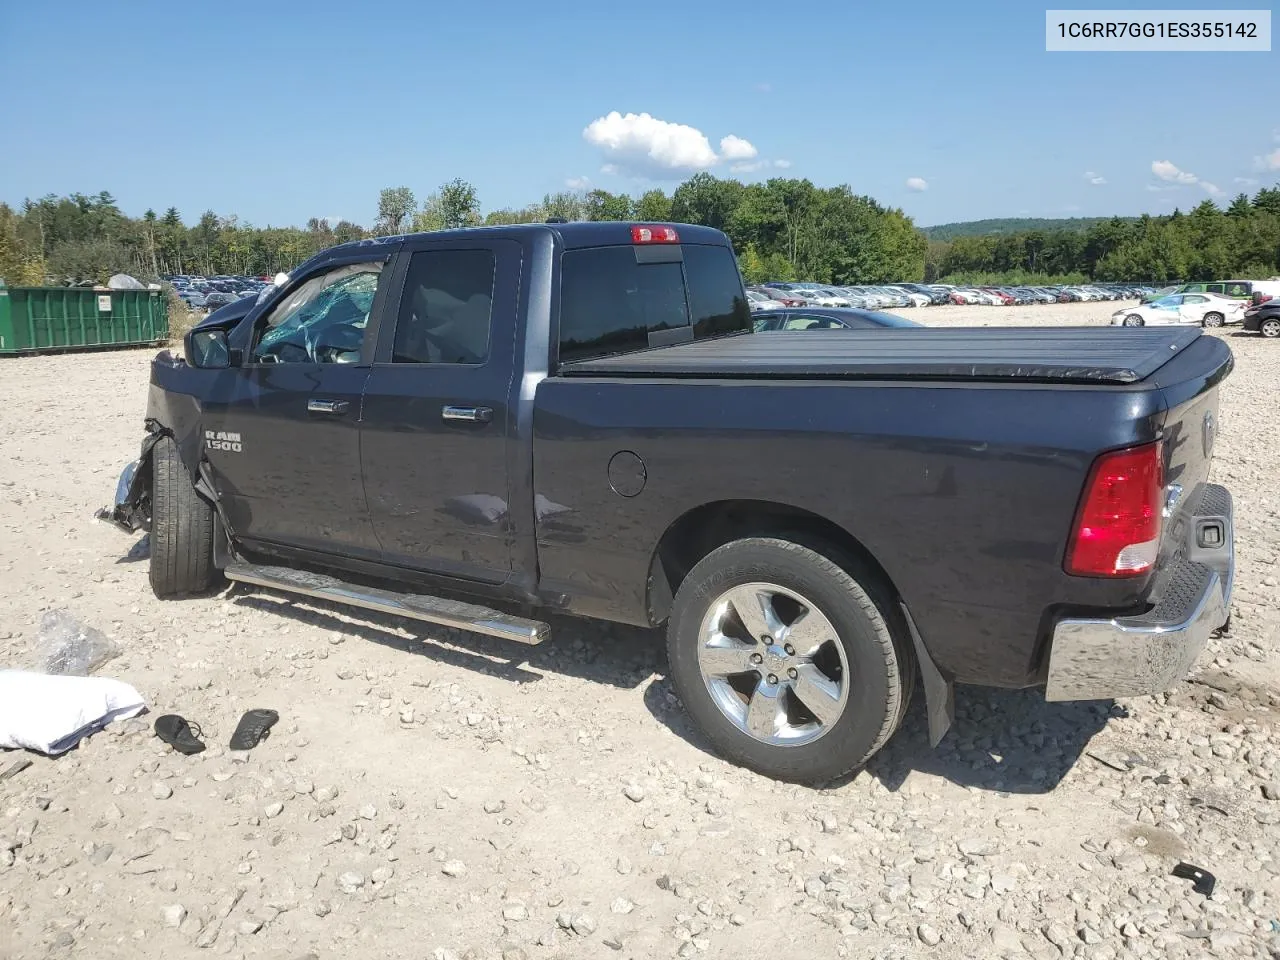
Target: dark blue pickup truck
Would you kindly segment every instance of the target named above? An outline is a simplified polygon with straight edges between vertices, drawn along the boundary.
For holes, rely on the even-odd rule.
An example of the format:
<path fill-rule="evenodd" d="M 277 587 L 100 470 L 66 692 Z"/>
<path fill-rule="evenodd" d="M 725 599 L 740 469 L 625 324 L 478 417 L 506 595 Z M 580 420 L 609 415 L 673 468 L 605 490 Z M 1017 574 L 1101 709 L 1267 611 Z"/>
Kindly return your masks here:
<path fill-rule="evenodd" d="M 336 601 L 532 644 L 548 637 L 543 610 L 667 629 L 670 675 L 690 715 L 723 755 L 773 777 L 820 782 L 860 766 L 894 734 L 917 684 L 923 688 L 934 742 L 950 725 L 953 683 L 1043 688 L 1049 700 L 1089 699 L 1157 693 L 1185 676 L 1210 635 L 1228 619 L 1233 567 L 1232 498 L 1209 479 L 1221 382 L 1233 368 L 1229 348 L 1196 329 L 889 329 L 755 333 L 733 250 L 721 232 L 683 224 L 543 223 L 362 240 L 319 253 L 263 298 L 205 322 L 186 338 L 182 359 L 163 351 L 153 363 L 143 451 L 121 477 L 115 505 L 99 516 L 151 536 L 151 584 L 162 599 L 207 592 L 224 579 Z"/>

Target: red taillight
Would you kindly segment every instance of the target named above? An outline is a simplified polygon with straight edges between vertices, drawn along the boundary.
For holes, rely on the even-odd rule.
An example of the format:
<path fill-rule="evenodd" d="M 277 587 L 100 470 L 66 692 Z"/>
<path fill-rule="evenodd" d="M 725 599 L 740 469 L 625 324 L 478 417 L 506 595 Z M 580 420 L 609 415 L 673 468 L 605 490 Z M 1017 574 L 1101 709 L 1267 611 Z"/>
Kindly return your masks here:
<path fill-rule="evenodd" d="M 1126 577 L 1144 574 L 1153 569 L 1158 553 L 1162 519 L 1163 455 L 1161 442 L 1103 454 L 1092 467 L 1077 516 L 1065 566 L 1068 573 L 1078 576 L 1103 577 Z"/>
<path fill-rule="evenodd" d="M 680 243 L 676 229 L 670 227 L 655 225 L 636 225 L 631 228 L 632 243 L 637 244 L 664 243 Z"/>

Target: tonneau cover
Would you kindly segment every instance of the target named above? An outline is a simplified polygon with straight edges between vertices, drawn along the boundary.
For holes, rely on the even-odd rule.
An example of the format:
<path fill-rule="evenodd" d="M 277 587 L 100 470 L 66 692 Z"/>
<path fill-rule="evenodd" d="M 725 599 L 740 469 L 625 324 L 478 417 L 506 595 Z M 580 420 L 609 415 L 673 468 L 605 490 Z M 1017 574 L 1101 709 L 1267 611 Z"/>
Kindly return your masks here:
<path fill-rule="evenodd" d="M 563 376 L 804 378 L 994 380 L 1128 384 L 1144 380 L 1202 335 L 1199 327 L 1142 328 L 1098 326 L 1094 327 L 1009 327 L 941 328 L 937 327 L 763 332 L 688 343 L 565 364 L 560 371 Z"/>

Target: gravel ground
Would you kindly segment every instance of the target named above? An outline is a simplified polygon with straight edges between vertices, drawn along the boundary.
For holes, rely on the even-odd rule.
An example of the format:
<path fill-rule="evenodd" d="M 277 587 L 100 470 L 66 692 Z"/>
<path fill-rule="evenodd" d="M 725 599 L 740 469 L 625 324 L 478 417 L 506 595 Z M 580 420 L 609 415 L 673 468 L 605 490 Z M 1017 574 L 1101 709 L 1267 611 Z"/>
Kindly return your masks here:
<path fill-rule="evenodd" d="M 1038 693 L 959 689 L 955 727 L 937 750 L 929 750 L 920 700 L 894 740 L 864 773 L 825 791 L 773 783 L 714 759 L 687 726 L 664 678 L 659 638 L 642 631 L 564 620 L 548 644 L 526 651 L 413 623 L 240 589 L 209 599 L 158 603 L 146 584 L 146 546 L 90 519 L 140 440 L 150 350 L 4 360 L 0 409 L 0 644 L 6 665 L 32 665 L 43 612 L 60 607 L 118 640 L 125 652 L 98 672 L 134 683 L 154 714 L 114 725 L 57 760 L 41 759 L 0 784 L 0 958 L 60 956 L 151 958 L 211 954 L 235 957 L 523 958 L 760 957 L 1277 957 L 1280 945 L 1280 684 L 1277 680 L 1280 475 L 1280 345 L 1227 332 L 1238 366 L 1224 389 L 1215 477 L 1236 494 L 1238 572 L 1232 633 L 1211 643 L 1194 679 L 1165 696 L 1111 703 L 1045 704 Z M 1020 308 L 931 308 L 906 314 L 933 323 L 1106 323 L 1112 303 Z M 149 734 L 152 716 L 177 711 L 201 724 L 211 748 L 192 759 L 171 752 Z M 281 711 L 275 735 L 241 760 L 224 748 L 240 712 L 260 705 Z M 1211 899 L 1169 872 L 1183 858 L 1217 874 Z M 0 774 L 23 755 L 0 753 Z"/>

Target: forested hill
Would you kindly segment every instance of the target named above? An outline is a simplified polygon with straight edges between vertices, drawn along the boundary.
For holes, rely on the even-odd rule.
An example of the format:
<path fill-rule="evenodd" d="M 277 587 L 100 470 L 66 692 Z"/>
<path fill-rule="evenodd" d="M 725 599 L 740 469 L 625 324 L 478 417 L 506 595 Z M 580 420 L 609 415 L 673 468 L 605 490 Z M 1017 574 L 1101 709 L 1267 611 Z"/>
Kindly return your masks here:
<path fill-rule="evenodd" d="M 971 236 L 1006 235 L 1034 231 L 1060 231 L 1083 232 L 1098 224 L 1111 221 L 1110 217 L 1090 218 L 998 218 L 950 223 L 920 228 L 930 241 L 947 242 L 958 237 Z M 1139 218 L 1121 217 L 1120 221 L 1132 221 Z"/>

